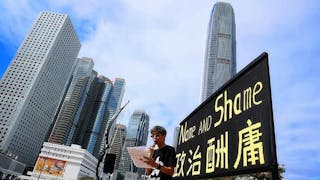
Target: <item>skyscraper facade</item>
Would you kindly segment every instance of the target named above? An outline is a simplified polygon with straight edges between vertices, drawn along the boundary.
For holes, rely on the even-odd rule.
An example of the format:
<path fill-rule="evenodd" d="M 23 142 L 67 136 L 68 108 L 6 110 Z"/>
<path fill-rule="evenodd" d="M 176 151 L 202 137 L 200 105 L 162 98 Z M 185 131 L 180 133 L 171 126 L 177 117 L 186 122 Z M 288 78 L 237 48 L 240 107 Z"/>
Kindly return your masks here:
<path fill-rule="evenodd" d="M 107 78 L 101 75 L 98 79 L 99 88 L 97 90 L 99 91 L 95 101 L 94 100 L 94 105 L 85 134 L 86 134 L 84 138 L 83 145 L 86 149 L 96 157 L 99 158 L 100 145 L 102 140 L 104 136 L 104 131 L 106 126 L 107 120 L 109 114 L 108 110 L 108 106 L 107 106 L 111 96 L 113 88 L 113 85 L 111 81 Z"/>
<path fill-rule="evenodd" d="M 115 128 L 113 141 L 109 144 L 111 144 L 110 153 L 116 155 L 115 166 L 114 164 L 114 169 L 118 169 L 121 155 L 122 153 L 123 146 L 125 141 L 126 133 L 126 125 L 116 124 Z"/>
<path fill-rule="evenodd" d="M 107 108 L 108 114 L 109 112 L 108 116 L 104 132 L 103 134 L 104 134 L 108 133 L 106 132 L 109 126 L 111 127 L 110 129 L 108 143 L 112 142 L 112 138 L 114 137 L 114 129 L 116 122 L 117 121 L 111 122 L 112 118 L 118 109 L 120 109 L 120 108 L 125 90 L 125 79 L 120 78 L 116 78 L 113 84 L 113 88 L 112 93 L 109 100 Z M 96 144 L 100 146 L 100 150 L 99 153 L 103 152 L 103 150 L 105 147 L 105 143 L 106 143 L 104 138 L 102 138 L 102 140 L 100 144 Z"/>
<path fill-rule="evenodd" d="M 67 144 L 75 144 L 82 145 L 85 134 L 88 124 L 91 120 L 88 116 L 93 110 L 94 102 L 98 95 L 98 89 L 96 89 L 98 82 L 98 73 L 94 70 L 92 70 L 87 87 L 86 88 L 85 92 L 82 97 L 79 105 L 80 107 L 75 116 L 71 130 L 68 136 Z"/>
<path fill-rule="evenodd" d="M 72 80 L 64 100 L 61 108 L 50 136 L 49 141 L 52 143 L 67 145 L 71 144 L 72 135 L 73 135 L 79 119 L 79 115 L 81 111 L 85 101 L 85 97 L 87 88 L 87 86 L 90 86 L 90 79 L 94 64 L 92 59 L 88 58 L 82 58 L 78 60 L 78 62 L 75 71 L 74 71 Z"/>
<path fill-rule="evenodd" d="M 143 111 L 139 110 L 135 110 L 137 111 L 134 111 L 130 118 L 127 130 L 127 132 L 123 149 L 120 162 L 119 169 L 119 170 L 124 171 L 128 171 L 137 172 L 137 168 L 133 165 L 131 159 L 127 150 L 127 147 L 140 146 L 145 146 L 147 142 L 148 131 L 149 127 L 149 117 L 147 113 Z"/>
<path fill-rule="evenodd" d="M 81 145 L 85 150 L 84 141 L 85 137 L 86 139 L 86 133 L 89 123 L 93 121 L 91 117 L 94 109 L 94 106 L 98 98 L 99 93 L 101 85 L 100 81 L 99 83 L 100 77 L 99 79 L 98 74 L 94 69 L 91 74 L 89 82 L 90 86 L 87 86 L 86 92 L 84 96 L 82 98 L 83 101 L 85 101 L 80 113 L 79 110 L 76 116 L 76 117 L 78 122 L 76 127 L 77 127 L 72 137 L 72 142 L 73 144 L 77 144 Z"/>
<path fill-rule="evenodd" d="M 81 46 L 70 19 L 67 15 L 54 13 L 42 12 L 37 18 L 29 32 L 19 48 L 12 62 L 1 79 L 0 86 L 0 151 L 16 155 L 18 161 L 22 162 L 28 165 L 33 165 L 44 141 L 46 133 L 50 126 L 50 124 L 53 120 L 61 100 L 65 91 L 65 84 L 68 78 Z"/>
<path fill-rule="evenodd" d="M 71 71 L 67 80 L 65 84 L 63 96 L 58 107 L 54 117 L 54 121 L 52 121 L 50 126 L 46 134 L 45 141 L 48 142 L 53 128 L 55 124 L 57 118 L 63 104 L 65 98 L 67 94 L 67 93 L 72 81 L 74 72 L 78 64 L 79 58 L 76 58 L 76 60 L 73 65 Z"/>
<path fill-rule="evenodd" d="M 236 72 L 236 28 L 233 7 L 228 3 L 223 2 L 219 2 L 214 5 L 212 10 L 211 17 L 209 22 L 207 42 L 202 82 L 201 101 L 204 101 L 233 76 Z"/>
<path fill-rule="evenodd" d="M 178 141 L 179 135 L 180 127 L 175 127 L 173 137 L 173 143 L 172 145 L 176 150 Z"/>

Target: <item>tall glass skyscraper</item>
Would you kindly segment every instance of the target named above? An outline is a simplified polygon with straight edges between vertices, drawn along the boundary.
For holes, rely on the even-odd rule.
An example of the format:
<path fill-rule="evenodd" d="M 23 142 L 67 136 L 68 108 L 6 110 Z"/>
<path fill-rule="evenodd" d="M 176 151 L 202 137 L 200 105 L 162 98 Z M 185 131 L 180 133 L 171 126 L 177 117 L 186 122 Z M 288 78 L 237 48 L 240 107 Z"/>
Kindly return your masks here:
<path fill-rule="evenodd" d="M 97 83 L 97 79 L 98 73 L 94 70 L 92 70 L 89 80 L 88 84 L 87 84 L 85 92 L 81 98 L 78 111 L 76 112 L 72 127 L 67 140 L 67 145 L 74 144 L 82 145 L 83 139 L 85 135 L 86 129 L 90 120 L 90 118 L 88 121 L 87 114 L 88 112 L 92 112 L 94 99 L 98 96 L 98 91 L 96 87 Z"/>
<path fill-rule="evenodd" d="M 130 118 L 126 136 L 124 145 L 119 166 L 119 170 L 124 171 L 130 171 L 137 172 L 137 168 L 135 166 L 131 166 L 132 164 L 131 159 L 127 150 L 127 147 L 140 146 L 145 146 L 147 142 L 148 131 L 149 127 L 149 117 L 147 113 L 143 111 L 139 110 L 135 110 L 137 111 L 134 111 Z"/>
<path fill-rule="evenodd" d="M 114 136 L 114 130 L 116 122 L 115 120 L 113 123 L 114 124 L 110 124 L 113 116 L 116 112 L 120 108 L 125 90 L 125 79 L 120 78 L 116 78 L 113 84 L 113 88 L 112 93 L 109 100 L 107 108 L 108 114 L 109 112 L 105 128 L 107 129 L 103 130 L 104 134 L 108 133 L 106 131 L 109 126 L 111 126 L 109 134 L 109 137 L 108 142 L 111 143 Z M 100 144 L 96 144 L 101 147 L 99 153 L 103 152 L 103 150 L 105 147 L 105 143 L 106 143 L 104 138 L 102 138 L 102 140 Z"/>
<path fill-rule="evenodd" d="M 76 60 L 72 68 L 68 78 L 65 85 L 65 90 L 63 94 L 63 97 L 61 101 L 54 117 L 54 121 L 52 121 L 50 127 L 47 132 L 46 134 L 45 141 L 48 142 L 52 131 L 55 124 L 56 120 L 58 116 L 62 106 L 65 98 L 67 94 L 67 93 L 72 81 L 74 72 L 78 64 L 80 58 L 76 58 Z"/>
<path fill-rule="evenodd" d="M 100 145 L 102 140 L 104 136 L 104 131 L 106 126 L 107 120 L 109 113 L 107 107 L 109 101 L 112 93 L 113 87 L 111 80 L 101 75 L 98 79 L 99 86 L 98 91 L 98 95 L 94 103 L 93 110 L 90 117 L 87 129 L 85 135 L 83 143 L 83 147 L 87 149 L 87 151 L 88 151 L 96 157 L 99 158 Z"/>
<path fill-rule="evenodd" d="M 54 117 L 65 92 L 65 84 L 67 81 L 81 45 L 72 24 L 70 19 L 67 15 L 54 13 L 42 12 L 37 18 L 29 32 L 19 48 L 13 60 L 3 76 L 0 82 L 0 151 L 9 154 L 14 154 L 20 162 L 27 164 L 27 166 L 33 165 L 44 141 L 46 133 Z M 0 165 L 7 162 L 0 161 Z"/>
<path fill-rule="evenodd" d="M 87 129 L 90 123 L 90 122 L 94 121 L 92 117 L 92 115 L 96 101 L 99 101 L 98 98 L 100 90 L 102 83 L 100 83 L 100 75 L 98 78 L 98 74 L 94 69 L 91 74 L 89 82 L 90 86 L 87 86 L 86 92 L 84 96 L 82 98 L 83 101 L 85 101 L 81 110 L 81 112 L 78 111 L 76 117 L 77 119 L 74 121 L 78 121 L 75 132 L 72 136 L 72 143 L 81 145 L 83 149 L 87 147 L 85 146 L 84 145 L 84 139 L 86 138 L 87 134 L 86 133 L 88 129 Z M 71 137 L 71 134 L 69 134 L 69 137 Z"/>
<path fill-rule="evenodd" d="M 81 58 L 78 62 L 76 68 L 74 72 L 72 81 L 68 90 L 57 118 L 49 139 L 50 142 L 60 144 L 70 145 L 71 143 L 72 137 L 74 133 L 79 119 L 79 115 L 81 111 L 85 101 L 85 96 L 87 93 L 87 87 L 90 87 L 90 79 L 94 64 L 92 59 L 88 58 Z"/>
<path fill-rule="evenodd" d="M 223 2 L 219 2 L 214 5 L 212 10 L 211 17 L 209 22 L 207 42 L 206 52 L 205 57 L 203 74 L 202 83 L 201 102 L 205 101 L 211 95 L 226 82 L 236 73 L 236 28 L 233 7 L 228 3 Z"/>

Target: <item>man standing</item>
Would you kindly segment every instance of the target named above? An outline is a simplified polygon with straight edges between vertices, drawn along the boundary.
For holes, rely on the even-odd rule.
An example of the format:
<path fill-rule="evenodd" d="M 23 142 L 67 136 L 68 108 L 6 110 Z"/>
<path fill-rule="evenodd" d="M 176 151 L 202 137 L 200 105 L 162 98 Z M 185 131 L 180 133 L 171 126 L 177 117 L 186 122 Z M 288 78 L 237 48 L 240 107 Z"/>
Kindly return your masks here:
<path fill-rule="evenodd" d="M 146 171 L 146 175 L 150 175 L 150 179 L 163 180 L 171 180 L 174 173 L 174 169 L 176 165 L 177 162 L 175 150 L 174 148 L 170 146 L 165 144 L 166 131 L 164 127 L 159 126 L 155 126 L 150 130 L 151 132 L 151 137 L 154 143 L 152 146 L 150 146 L 148 150 L 150 154 L 150 157 L 144 157 L 145 159 L 144 161 L 148 164 L 154 168 L 147 168 Z"/>

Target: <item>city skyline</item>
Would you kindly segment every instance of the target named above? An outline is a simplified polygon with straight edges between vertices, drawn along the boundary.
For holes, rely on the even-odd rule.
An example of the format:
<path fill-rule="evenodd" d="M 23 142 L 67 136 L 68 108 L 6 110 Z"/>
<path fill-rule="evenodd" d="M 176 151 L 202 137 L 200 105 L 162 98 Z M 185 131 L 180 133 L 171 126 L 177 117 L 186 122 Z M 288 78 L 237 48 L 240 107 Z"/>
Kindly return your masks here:
<path fill-rule="evenodd" d="M 157 124 L 165 126 L 169 133 L 189 114 L 198 106 L 207 30 L 211 10 L 215 1 L 171 1 L 141 1 L 137 2 L 119 1 L 112 1 L 101 4 L 97 1 L 65 2 L 67 1 L 37 3 L 30 1 L 12 2 L 3 0 L 0 4 L 3 14 L 0 23 L 6 26 L 0 26 L 0 76 L 2 76 L 32 24 L 35 18 L 41 10 L 69 14 L 80 39 L 82 46 L 79 57 L 86 56 L 94 59 L 96 70 L 100 73 L 112 79 L 119 77 L 126 79 L 126 92 L 123 101 L 130 100 L 130 104 L 121 115 L 117 123 L 127 124 L 128 118 L 134 109 L 145 109 L 150 116 L 150 126 Z M 278 160 L 280 164 L 284 164 L 286 169 L 285 179 L 319 179 L 318 167 L 320 163 L 320 150 L 318 125 L 320 102 L 316 92 L 320 87 L 318 80 L 320 64 L 317 62 L 319 49 L 319 34 L 320 26 L 317 20 L 320 15 L 318 11 L 320 5 L 318 1 L 290 1 L 290 3 L 281 1 L 229 1 L 234 8 L 237 26 L 237 70 L 241 69 L 264 51 L 269 52 L 271 81 Z M 167 138 L 169 145 L 173 140 Z"/>

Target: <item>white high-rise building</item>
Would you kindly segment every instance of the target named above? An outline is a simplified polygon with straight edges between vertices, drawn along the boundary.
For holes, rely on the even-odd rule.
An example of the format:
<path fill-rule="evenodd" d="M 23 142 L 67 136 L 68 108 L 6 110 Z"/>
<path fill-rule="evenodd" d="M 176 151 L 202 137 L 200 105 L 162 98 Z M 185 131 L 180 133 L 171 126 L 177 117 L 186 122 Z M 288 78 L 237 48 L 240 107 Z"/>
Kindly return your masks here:
<path fill-rule="evenodd" d="M 45 12 L 41 12 L 34 23 L 31 29 L 23 41 L 10 65 L 3 76 L 0 82 L 0 151 L 6 154 L 10 154 L 17 158 L 17 160 L 24 163 L 29 166 L 34 164 L 45 138 L 46 133 L 55 115 L 66 88 L 65 84 L 68 78 L 81 46 L 79 40 L 68 15 Z M 0 162 L 1 165 L 6 162 Z"/>

